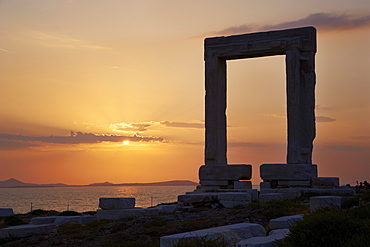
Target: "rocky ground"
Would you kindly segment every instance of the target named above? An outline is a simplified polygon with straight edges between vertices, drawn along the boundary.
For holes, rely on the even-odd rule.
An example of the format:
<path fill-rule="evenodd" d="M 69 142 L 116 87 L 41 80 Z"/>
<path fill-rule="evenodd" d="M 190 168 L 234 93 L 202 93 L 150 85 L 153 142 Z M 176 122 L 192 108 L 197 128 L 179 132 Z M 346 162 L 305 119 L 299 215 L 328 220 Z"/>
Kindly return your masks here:
<path fill-rule="evenodd" d="M 94 221 L 86 225 L 62 225 L 58 228 L 58 232 L 53 235 L 37 236 L 5 242 L 0 242 L 4 246 L 35 246 L 39 247 L 54 246 L 87 246 L 91 247 L 96 246 L 107 246 L 111 247 L 118 246 L 143 246 L 147 247 L 154 246 L 159 246 L 159 240 L 161 236 L 196 230 L 225 225 L 246 222 L 258 223 L 266 227 L 269 220 L 278 217 L 308 212 L 308 206 L 299 202 L 285 201 L 284 202 L 258 203 L 253 203 L 247 206 L 230 208 L 232 209 L 222 208 L 202 207 L 190 209 L 186 212 L 166 213 L 151 217 L 130 217 L 117 220 L 106 220 Z"/>

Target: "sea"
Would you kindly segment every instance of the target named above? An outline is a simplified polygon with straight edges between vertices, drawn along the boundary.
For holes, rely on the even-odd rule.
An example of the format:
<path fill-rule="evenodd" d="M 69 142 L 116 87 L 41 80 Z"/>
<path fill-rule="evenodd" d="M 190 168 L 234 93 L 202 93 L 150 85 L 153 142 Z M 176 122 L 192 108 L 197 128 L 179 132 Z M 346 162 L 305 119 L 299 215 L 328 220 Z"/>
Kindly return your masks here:
<path fill-rule="evenodd" d="M 178 196 L 195 190 L 195 186 L 81 186 L 75 187 L 72 186 L 68 187 L 41 187 L 11 188 L 0 188 L 0 208 L 12 208 L 15 213 L 27 213 L 35 209 L 54 210 L 61 212 L 69 210 L 80 212 L 94 211 L 98 209 L 99 202 L 99 198 L 110 197 L 131 197 L 135 198 L 135 207 L 145 208 L 158 205 L 158 204 L 176 202 Z M 258 189 L 255 185 L 253 189 Z"/>

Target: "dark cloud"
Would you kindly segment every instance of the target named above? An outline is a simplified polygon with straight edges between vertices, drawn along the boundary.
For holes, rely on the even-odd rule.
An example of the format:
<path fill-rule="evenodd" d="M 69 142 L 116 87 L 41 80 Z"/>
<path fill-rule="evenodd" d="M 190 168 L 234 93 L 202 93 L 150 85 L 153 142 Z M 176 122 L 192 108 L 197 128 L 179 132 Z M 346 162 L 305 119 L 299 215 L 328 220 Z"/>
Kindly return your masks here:
<path fill-rule="evenodd" d="M 240 147 L 264 147 L 264 145 L 256 143 L 242 142 L 228 142 L 227 145 L 229 148 Z"/>
<path fill-rule="evenodd" d="M 321 105 L 316 105 L 315 108 L 317 110 L 330 110 L 330 107 L 325 106 Z"/>
<path fill-rule="evenodd" d="M 331 31 L 336 30 L 336 31 L 356 29 L 370 26 L 370 15 L 360 17 L 356 17 L 345 14 L 319 13 L 315 13 L 307 16 L 307 17 L 293 21 L 288 22 L 284 22 L 272 25 L 265 25 L 261 26 L 250 24 L 244 24 L 242 25 L 229 27 L 222 30 L 213 32 L 204 35 L 202 36 L 217 35 L 231 35 L 261 31 L 262 31 L 293 28 L 305 26 L 312 26 L 316 27 L 319 31 Z"/>
<path fill-rule="evenodd" d="M 344 145 L 338 144 L 340 145 L 334 145 L 326 146 L 327 148 L 342 152 L 361 152 L 365 151 L 369 152 L 370 151 L 370 147 L 368 146 L 362 146 L 348 145 Z"/>
<path fill-rule="evenodd" d="M 370 136 L 353 136 L 349 138 L 355 140 L 360 141 L 370 141 Z"/>
<path fill-rule="evenodd" d="M 159 123 L 168 127 L 185 128 L 204 128 L 204 123 L 194 123 L 178 122 L 163 121 Z"/>
<path fill-rule="evenodd" d="M 35 143 L 43 143 L 66 144 L 98 143 L 105 142 L 120 142 L 124 141 L 141 142 L 162 141 L 165 139 L 158 137 L 147 137 L 136 135 L 131 136 L 115 135 L 100 135 L 89 133 L 76 132 L 71 131 L 69 136 L 29 136 L 6 134 L 0 134 L 0 140 L 2 144 L 0 144 L 0 148 L 4 149 L 28 147 L 37 146 Z"/>
<path fill-rule="evenodd" d="M 115 129 L 121 131 L 129 131 L 140 132 L 145 131 L 153 124 L 151 123 L 145 122 L 143 123 L 128 123 L 130 124 L 123 123 L 119 123 L 114 125 Z"/>
<path fill-rule="evenodd" d="M 316 116 L 316 122 L 333 122 L 337 120 L 329 117 L 321 116 Z"/>
<path fill-rule="evenodd" d="M 7 140 L 0 139 L 0 150 L 14 150 L 26 148 L 33 147 L 37 147 L 41 145 L 33 143 L 23 141 L 19 141 Z"/>
<path fill-rule="evenodd" d="M 281 23 L 274 25 L 263 26 L 266 29 L 279 29 L 296 27 L 305 26 L 314 26 L 318 29 L 327 31 L 336 30 L 347 30 L 360 28 L 370 26 L 370 15 L 365 16 L 361 17 L 351 17 L 350 15 L 344 14 L 317 13 L 308 16 L 304 18 L 294 21 Z"/>

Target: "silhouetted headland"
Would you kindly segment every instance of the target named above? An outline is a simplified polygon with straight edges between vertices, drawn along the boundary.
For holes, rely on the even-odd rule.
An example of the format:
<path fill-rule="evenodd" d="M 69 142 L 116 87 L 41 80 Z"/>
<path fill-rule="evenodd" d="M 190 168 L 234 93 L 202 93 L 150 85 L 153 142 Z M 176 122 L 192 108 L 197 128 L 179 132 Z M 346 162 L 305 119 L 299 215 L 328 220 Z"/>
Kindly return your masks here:
<path fill-rule="evenodd" d="M 192 181 L 186 180 L 175 180 L 159 182 L 143 183 L 122 183 L 116 184 L 108 182 L 97 183 L 93 183 L 86 185 L 70 185 L 62 183 L 47 184 L 25 183 L 16 179 L 12 178 L 4 181 L 0 181 L 0 188 L 14 188 L 37 187 L 66 187 L 89 186 L 195 186 L 199 184 L 197 183 Z"/>

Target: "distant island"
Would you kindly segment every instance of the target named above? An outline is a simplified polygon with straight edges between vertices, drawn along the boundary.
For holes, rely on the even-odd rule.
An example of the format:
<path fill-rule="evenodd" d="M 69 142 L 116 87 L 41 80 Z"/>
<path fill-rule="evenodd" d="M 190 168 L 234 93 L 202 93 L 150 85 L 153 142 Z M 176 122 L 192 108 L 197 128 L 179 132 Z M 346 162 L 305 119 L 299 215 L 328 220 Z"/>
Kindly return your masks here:
<path fill-rule="evenodd" d="M 0 188 L 14 188 L 37 187 L 73 187 L 96 186 L 195 186 L 199 184 L 197 183 L 192 181 L 186 180 L 174 180 L 161 182 L 141 183 L 122 183 L 116 184 L 108 182 L 97 183 L 93 183 L 86 185 L 70 185 L 62 183 L 49 184 L 45 184 L 25 183 L 23 182 L 13 178 L 4 181 L 0 181 Z"/>

